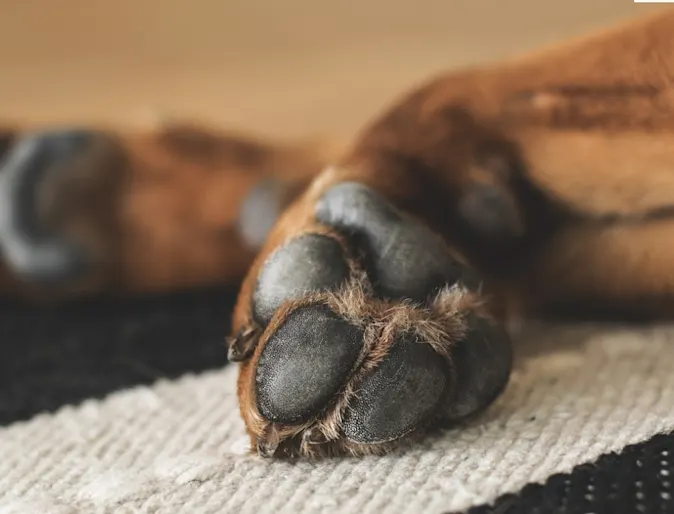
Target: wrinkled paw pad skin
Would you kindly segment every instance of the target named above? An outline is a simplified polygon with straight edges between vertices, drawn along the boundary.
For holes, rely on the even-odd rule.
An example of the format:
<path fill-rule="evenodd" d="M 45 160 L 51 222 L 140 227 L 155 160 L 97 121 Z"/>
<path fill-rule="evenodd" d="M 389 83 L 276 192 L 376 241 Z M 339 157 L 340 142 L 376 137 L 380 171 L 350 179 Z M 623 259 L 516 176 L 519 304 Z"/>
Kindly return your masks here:
<path fill-rule="evenodd" d="M 24 281 L 45 285 L 63 283 L 79 278 L 88 271 L 90 260 L 85 249 L 50 227 L 41 207 L 47 187 L 70 169 L 75 160 L 89 151 L 100 138 L 96 133 L 86 130 L 56 130 L 27 135 L 14 141 L 0 159 L 0 245 L 6 263 L 15 276 Z"/>
<path fill-rule="evenodd" d="M 271 253 L 263 264 L 252 296 L 250 322 L 230 341 L 229 358 L 241 362 L 239 393 L 242 413 L 255 450 L 263 457 L 362 455 L 385 453 L 439 426 L 449 425 L 486 409 L 507 385 L 512 363 L 510 340 L 502 329 L 489 315 L 479 293 L 479 280 L 453 256 L 442 240 L 424 225 L 407 217 L 374 191 L 360 184 L 344 183 L 329 189 L 316 205 L 317 231 L 293 237 Z"/>

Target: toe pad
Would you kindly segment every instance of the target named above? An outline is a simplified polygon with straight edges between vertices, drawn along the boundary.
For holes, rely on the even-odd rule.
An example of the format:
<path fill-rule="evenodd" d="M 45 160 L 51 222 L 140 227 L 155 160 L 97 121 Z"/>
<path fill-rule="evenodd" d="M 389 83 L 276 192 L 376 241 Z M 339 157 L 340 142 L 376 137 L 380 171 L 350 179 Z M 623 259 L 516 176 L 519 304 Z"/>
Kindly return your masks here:
<path fill-rule="evenodd" d="M 324 408 L 346 381 L 363 347 L 363 334 L 361 330 L 345 321 L 323 304 L 299 308 L 292 312 L 281 326 L 268 340 L 261 354 L 256 377 L 258 406 L 263 416 L 272 421 L 283 423 L 294 423 L 304 421 Z"/>
<path fill-rule="evenodd" d="M 265 327 L 276 311 L 284 302 L 301 297 L 309 293 L 335 289 L 349 277 L 349 270 L 344 251 L 340 244 L 333 238 L 318 234 L 306 234 L 292 240 L 277 250 L 268 258 L 261 271 L 253 298 L 254 316 L 257 322 Z"/>
<path fill-rule="evenodd" d="M 389 298 L 408 298 L 418 301 L 423 301 L 441 286 L 461 282 L 469 288 L 478 287 L 467 269 L 458 263 L 450 254 L 442 239 L 423 224 L 407 218 L 385 199 L 369 187 L 355 183 L 343 183 L 328 190 L 317 205 L 317 217 L 321 221 L 358 238 L 368 256 L 370 273 L 376 289 L 383 296 Z"/>
<path fill-rule="evenodd" d="M 388 355 L 372 373 L 364 378 L 356 391 L 344 420 L 343 429 L 347 439 L 357 443 L 382 443 L 397 439 L 416 428 L 433 414 L 444 393 L 447 382 L 445 365 L 441 357 L 434 352 L 430 346 L 411 339 L 401 339 L 392 346 Z"/>

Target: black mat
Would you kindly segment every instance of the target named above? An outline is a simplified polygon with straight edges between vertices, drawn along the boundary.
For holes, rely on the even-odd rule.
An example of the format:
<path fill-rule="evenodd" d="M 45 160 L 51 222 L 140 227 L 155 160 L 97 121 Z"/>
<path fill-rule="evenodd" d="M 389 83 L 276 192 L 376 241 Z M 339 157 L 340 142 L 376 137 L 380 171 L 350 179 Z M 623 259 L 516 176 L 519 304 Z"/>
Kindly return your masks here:
<path fill-rule="evenodd" d="M 188 372 L 219 368 L 226 364 L 225 338 L 227 334 L 235 296 L 234 292 L 213 289 L 168 296 L 151 296 L 129 300 L 101 299 L 81 301 L 56 308 L 38 308 L 12 305 L 4 300 L 0 305 L 0 425 L 27 419 L 41 411 L 52 411 L 63 405 L 76 403 L 89 398 L 99 398 L 121 388 L 150 383 L 161 377 L 174 378 Z"/>

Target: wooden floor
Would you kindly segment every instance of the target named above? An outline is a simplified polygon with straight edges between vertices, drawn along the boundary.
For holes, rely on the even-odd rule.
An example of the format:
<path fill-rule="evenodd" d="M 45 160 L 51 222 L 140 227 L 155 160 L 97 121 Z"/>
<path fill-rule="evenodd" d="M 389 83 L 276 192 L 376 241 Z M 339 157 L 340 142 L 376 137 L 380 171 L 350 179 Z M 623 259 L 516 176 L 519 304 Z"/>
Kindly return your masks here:
<path fill-rule="evenodd" d="M 117 124 L 142 123 L 159 113 L 214 122 L 234 128 L 290 137 L 316 132 L 348 135 L 407 87 L 433 73 L 443 69 L 506 56 L 639 13 L 662 7 L 655 5 L 635 4 L 630 0 L 571 0 L 556 2 L 526 0 L 461 2 L 449 0 L 344 0 L 337 2 L 302 0 L 6 0 L 0 12 L 0 118 L 25 120 L 40 124 L 104 121 Z"/>

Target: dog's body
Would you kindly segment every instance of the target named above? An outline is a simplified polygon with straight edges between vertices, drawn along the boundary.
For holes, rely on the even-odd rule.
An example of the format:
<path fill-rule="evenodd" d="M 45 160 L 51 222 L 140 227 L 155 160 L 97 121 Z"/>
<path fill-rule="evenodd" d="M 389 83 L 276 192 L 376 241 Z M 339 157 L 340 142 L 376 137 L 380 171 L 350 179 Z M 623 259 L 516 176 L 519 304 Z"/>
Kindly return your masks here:
<path fill-rule="evenodd" d="M 8 130 L 3 189 L 8 207 L 1 220 L 0 237 L 7 259 L 6 290 L 43 298 L 109 289 L 128 292 L 176 288 L 207 283 L 244 281 L 236 310 L 229 357 L 242 362 L 239 383 L 240 407 L 254 446 L 262 455 L 384 452 L 404 437 L 439 423 L 453 423 L 485 408 L 506 385 L 511 362 L 509 341 L 500 326 L 510 318 L 672 319 L 674 306 L 674 10 L 665 11 L 511 61 L 442 75 L 407 95 L 356 137 L 354 144 L 280 148 L 193 127 L 171 127 L 148 134 L 90 134 L 84 150 L 73 143 L 82 134 L 33 136 L 14 143 L 15 133 Z M 61 155 L 60 167 L 43 165 Z"/>

